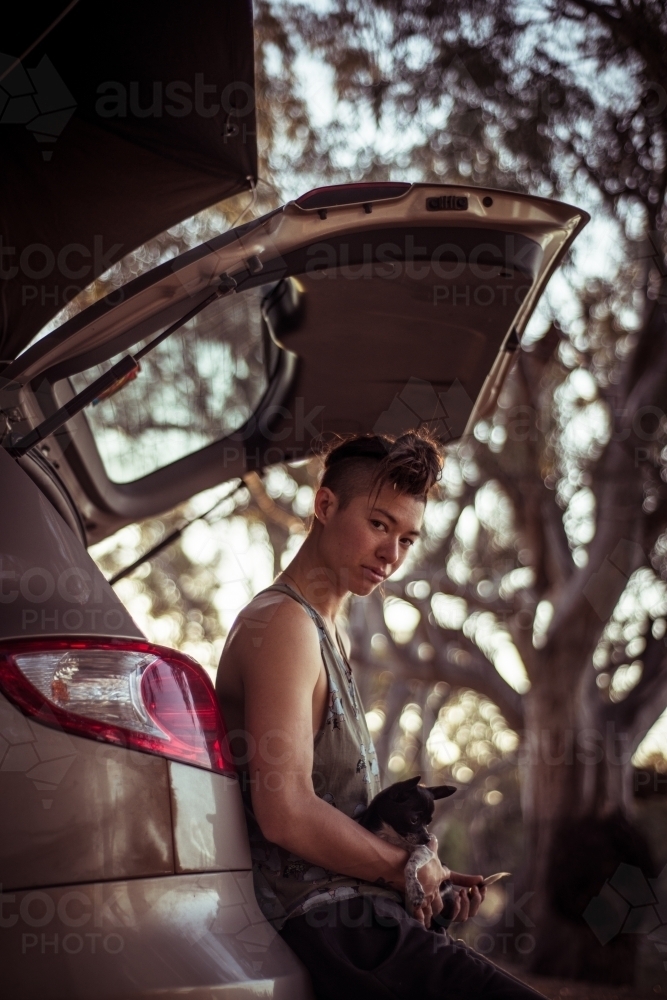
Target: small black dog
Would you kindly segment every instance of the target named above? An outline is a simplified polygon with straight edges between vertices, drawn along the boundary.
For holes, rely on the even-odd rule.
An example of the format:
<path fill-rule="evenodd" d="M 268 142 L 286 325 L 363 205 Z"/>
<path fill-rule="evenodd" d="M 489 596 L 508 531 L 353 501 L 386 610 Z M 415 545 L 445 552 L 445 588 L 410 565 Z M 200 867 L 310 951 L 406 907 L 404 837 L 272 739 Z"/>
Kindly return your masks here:
<path fill-rule="evenodd" d="M 423 905 L 425 895 L 417 874 L 418 870 L 434 856 L 428 846 L 430 838 L 427 828 L 433 817 L 435 800 L 450 796 L 457 790 L 454 786 L 445 785 L 428 787 L 419 784 L 422 777 L 418 776 L 395 784 L 377 794 L 367 808 L 356 818 L 362 826 L 389 842 L 406 849 L 411 853 L 405 869 L 407 899 L 413 910 Z M 450 881 L 444 881 L 440 889 L 444 904 L 443 919 L 447 920 L 447 911 L 454 912 L 456 893 Z"/>

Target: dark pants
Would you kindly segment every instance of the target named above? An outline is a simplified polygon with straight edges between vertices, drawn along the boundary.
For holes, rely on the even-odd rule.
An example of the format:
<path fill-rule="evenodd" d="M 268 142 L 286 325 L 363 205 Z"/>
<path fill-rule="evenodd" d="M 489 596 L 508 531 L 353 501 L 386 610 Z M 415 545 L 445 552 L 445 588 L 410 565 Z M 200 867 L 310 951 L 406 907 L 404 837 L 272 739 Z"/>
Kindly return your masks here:
<path fill-rule="evenodd" d="M 494 965 L 461 942 L 453 940 L 448 934 L 427 930 L 396 903 L 388 899 L 367 895 L 324 905 L 287 921 L 280 934 L 309 970 L 318 1000 L 469 1000 L 479 997 L 488 1000 L 537 1000 L 541 995 Z"/>

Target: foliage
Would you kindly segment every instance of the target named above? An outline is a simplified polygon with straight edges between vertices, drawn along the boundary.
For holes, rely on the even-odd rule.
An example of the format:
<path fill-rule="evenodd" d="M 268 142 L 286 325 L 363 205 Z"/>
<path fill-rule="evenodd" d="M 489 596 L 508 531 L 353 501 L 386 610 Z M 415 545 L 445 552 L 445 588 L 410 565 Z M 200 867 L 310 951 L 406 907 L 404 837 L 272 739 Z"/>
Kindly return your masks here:
<path fill-rule="evenodd" d="M 519 800 L 509 789 L 519 759 L 528 877 L 535 892 L 538 948 L 531 961 L 547 972 L 564 960 L 548 942 L 587 941 L 570 949 L 570 975 L 590 975 L 596 943 L 580 919 L 564 918 L 554 903 L 548 866 L 574 806 L 587 821 L 632 816 L 625 766 L 614 769 L 608 750 L 597 768 L 542 766 L 567 751 L 568 734 L 613 726 L 634 752 L 667 704 L 667 662 L 664 645 L 667 561 L 667 424 L 663 412 L 667 387 L 667 330 L 665 326 L 665 196 L 667 189 L 667 96 L 661 82 L 667 47 L 667 15 L 661 0 L 548 0 L 542 4 L 479 0 L 450 3 L 421 0 L 331 0 L 323 5 L 261 0 L 255 4 L 262 177 L 252 209 L 258 213 L 280 202 L 280 194 L 328 181 L 397 178 L 492 185 L 580 202 L 595 214 L 592 231 L 553 281 L 492 419 L 476 426 L 474 439 L 449 450 L 443 483 L 428 512 L 426 537 L 403 574 L 370 601 L 348 609 L 355 654 L 379 750 L 394 776 L 418 768 L 435 778 L 453 775 L 467 790 L 460 809 L 492 817 Z M 295 551 L 302 534 L 315 469 L 271 469 L 233 515 L 261 535 L 266 573 L 220 584 L 220 563 L 189 557 L 186 544 L 157 560 L 149 576 L 125 583 L 128 601 L 141 598 L 154 619 L 175 621 L 169 641 L 218 648 L 231 614 L 214 595 L 234 584 L 237 604 Z M 216 206 L 140 249 L 101 278 L 73 309 L 152 264 L 203 240 L 232 221 L 232 206 Z M 471 813 L 465 813 L 478 857 L 491 858 L 483 821 L 476 835 Z M 312 79 L 314 68 L 331 87 L 318 103 L 300 77 Z M 147 544 L 155 524 L 141 527 L 127 549 Z M 591 880 L 609 878 L 591 859 Z M 132 560 L 107 553 L 105 567 Z M 620 954 L 631 976 L 632 952 Z"/>

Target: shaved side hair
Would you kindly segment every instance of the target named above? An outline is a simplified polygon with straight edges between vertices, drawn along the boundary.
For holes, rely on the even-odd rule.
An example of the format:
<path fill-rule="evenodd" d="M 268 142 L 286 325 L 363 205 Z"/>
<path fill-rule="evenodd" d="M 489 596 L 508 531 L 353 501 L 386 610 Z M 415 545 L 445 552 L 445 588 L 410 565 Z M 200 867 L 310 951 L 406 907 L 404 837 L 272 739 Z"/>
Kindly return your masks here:
<path fill-rule="evenodd" d="M 443 459 L 438 442 L 424 430 L 406 433 L 396 438 L 383 435 L 355 435 L 334 445 L 324 454 L 324 470 L 319 485 L 327 487 L 337 496 L 342 510 L 357 496 L 375 494 L 375 499 L 385 485 L 393 486 L 397 493 L 411 495 L 426 503 L 430 490 L 442 475 Z"/>

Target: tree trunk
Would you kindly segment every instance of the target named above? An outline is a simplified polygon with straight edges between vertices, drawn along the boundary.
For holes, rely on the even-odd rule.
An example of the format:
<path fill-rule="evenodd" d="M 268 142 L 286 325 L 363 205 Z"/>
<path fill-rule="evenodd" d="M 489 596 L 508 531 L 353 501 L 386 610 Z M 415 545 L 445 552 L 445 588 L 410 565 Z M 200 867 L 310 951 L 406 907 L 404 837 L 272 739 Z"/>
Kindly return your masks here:
<path fill-rule="evenodd" d="M 551 652 L 548 663 L 542 663 L 532 688 L 525 698 L 526 729 L 522 748 L 523 808 L 529 854 L 523 890 L 533 894 L 525 908 L 535 927 L 514 927 L 514 933 L 528 932 L 534 941 L 527 957 L 530 970 L 539 974 L 618 984 L 633 982 L 638 935 L 621 930 L 631 909 L 607 882 L 621 876 L 619 865 L 626 864 L 642 870 L 644 877 L 655 876 L 648 845 L 632 821 L 631 753 L 630 737 L 606 716 L 593 679 L 587 675 L 585 683 L 577 684 L 572 666 L 575 650 L 566 643 Z M 519 951 L 528 952 L 528 936 Z M 577 656 L 582 656 L 579 638 Z"/>

